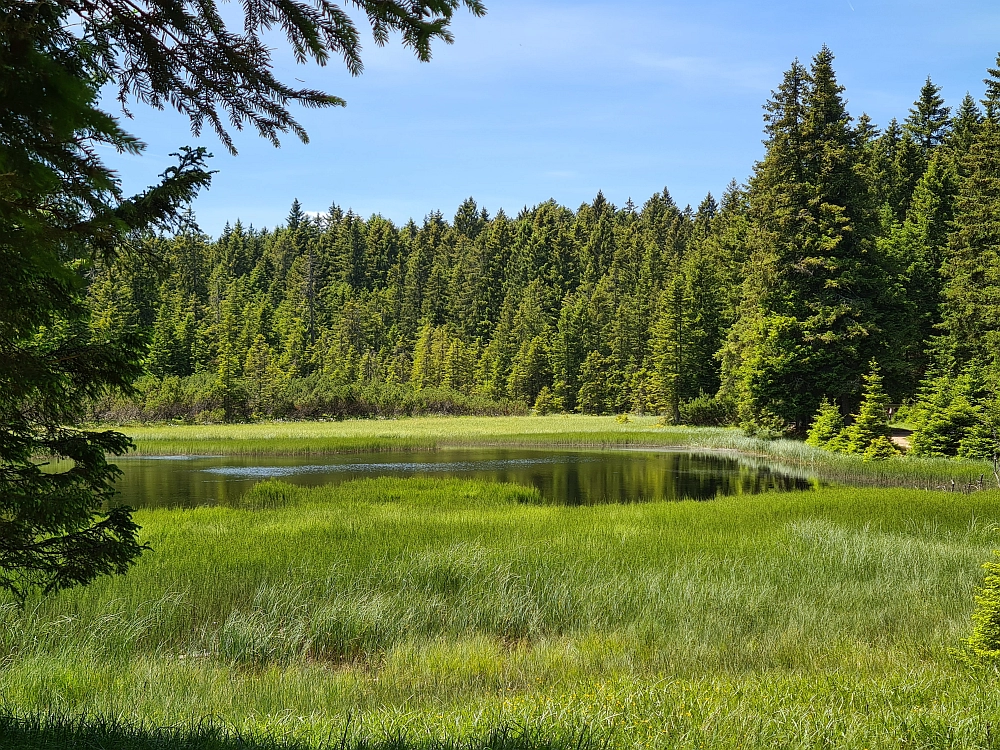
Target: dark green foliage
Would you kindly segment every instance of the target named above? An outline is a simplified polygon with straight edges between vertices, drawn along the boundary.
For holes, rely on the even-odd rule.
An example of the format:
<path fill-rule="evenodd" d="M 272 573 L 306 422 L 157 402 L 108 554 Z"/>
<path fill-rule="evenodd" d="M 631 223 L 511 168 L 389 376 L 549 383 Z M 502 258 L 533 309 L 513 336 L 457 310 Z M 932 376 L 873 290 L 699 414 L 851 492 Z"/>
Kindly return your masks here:
<path fill-rule="evenodd" d="M 930 456 L 956 456 L 979 459 L 992 460 L 1000 453 L 1000 407 L 996 394 L 996 386 L 992 385 L 984 369 L 973 364 L 968 366 L 956 375 L 940 371 L 924 382 L 919 399 L 913 408 L 913 420 L 917 426 L 912 436 L 912 449 L 915 455 Z"/>
<path fill-rule="evenodd" d="M 929 76 L 920 92 L 920 96 L 914 104 L 906 121 L 905 129 L 917 142 L 926 153 L 944 141 L 948 134 L 951 122 L 950 115 L 950 108 L 944 106 L 944 100 L 940 95 L 940 87 L 936 86 Z"/>
<path fill-rule="evenodd" d="M 956 200 L 954 227 L 942 269 L 944 277 L 944 298 L 942 306 L 942 321 L 946 334 L 941 344 L 957 362 L 968 362 L 978 358 L 1000 363 L 1000 124 L 988 119 L 980 128 L 977 136 L 963 160 L 962 170 L 965 175 Z"/>
<path fill-rule="evenodd" d="M 893 398 L 900 400 L 914 393 L 920 380 L 925 376 L 929 365 L 927 346 L 940 324 L 943 281 L 940 268 L 945 258 L 954 216 L 959 180 L 953 154 L 938 148 L 931 157 L 926 170 L 915 188 L 907 215 L 902 223 L 894 222 L 887 211 L 883 211 L 883 236 L 878 239 L 879 268 L 874 270 L 883 279 L 877 304 L 885 373 Z"/>
<path fill-rule="evenodd" d="M 960 156 L 966 153 L 974 139 L 983 120 L 982 114 L 975 99 L 967 92 L 953 119 L 947 144 L 956 154 Z"/>
<path fill-rule="evenodd" d="M 215 2 L 173 3 L 162 0 L 141 0 L 134 5 L 86 0 L 60 0 L 59 9 L 82 25 L 98 56 L 102 75 L 114 82 L 123 106 L 132 97 L 159 109 L 168 103 L 189 117 L 196 135 L 207 124 L 231 151 L 236 151 L 226 125 L 239 129 L 249 122 L 261 136 L 276 144 L 280 133 L 290 132 L 307 142 L 306 133 L 289 111 L 290 102 L 311 108 L 344 105 L 343 99 L 320 91 L 291 87 L 274 76 L 271 57 L 274 42 L 264 42 L 267 30 L 280 26 L 298 63 L 311 60 L 323 66 L 333 57 L 340 57 L 351 74 L 358 75 L 362 70 L 360 33 L 350 15 L 335 4 L 324 0 L 314 3 L 249 0 L 242 5 L 242 29 L 230 29 Z M 486 12 L 479 0 L 363 0 L 354 4 L 364 10 L 377 44 L 385 45 L 392 33 L 400 33 L 404 45 L 410 47 L 421 61 L 429 61 L 433 41 L 452 42 L 449 26 L 455 11 L 463 5 L 477 16 Z"/>
<path fill-rule="evenodd" d="M 287 416 L 417 413 L 436 408 L 448 413 L 563 410 L 593 413 L 652 412 L 684 424 L 741 424 L 757 434 L 804 434 L 825 397 L 818 441 L 833 450 L 865 451 L 886 432 L 880 413 L 887 404 L 925 396 L 916 406 L 916 453 L 989 457 L 1000 326 L 997 240 L 997 130 L 968 96 L 953 118 L 929 79 L 902 127 L 895 119 L 881 133 L 866 115 L 852 121 L 828 51 L 824 47 L 807 68 L 795 62 L 766 107 L 767 154 L 746 186 L 730 184 L 719 203 L 709 195 L 695 210 L 679 208 L 665 189 L 639 208 L 630 202 L 619 210 L 602 193 L 573 212 L 549 200 L 512 218 L 500 212 L 493 218 L 471 198 L 462 203 L 450 224 L 439 211 L 399 228 L 379 215 L 364 219 L 335 205 L 315 219 L 296 201 L 284 227 L 253 231 L 236 222 L 214 242 L 190 230 L 152 245 L 171 262 L 171 274 L 152 285 L 144 274 L 100 266 L 90 289 L 97 331 L 137 328 L 153 343 L 146 367 L 155 376 L 135 399 L 104 398 L 93 402 L 94 416 L 123 419 L 233 420 Z M 874 357 L 881 365 L 884 393 L 861 408 L 867 366 Z M 982 370 L 975 396 L 959 397 L 953 381 L 971 363 Z M 844 431 L 833 415 L 857 413 L 858 424 Z"/>
<path fill-rule="evenodd" d="M 917 429 L 913 437 L 914 452 L 920 455 L 965 457 L 994 460 L 1000 452 L 1000 275 L 1000 127 L 996 120 L 995 86 L 987 92 L 994 114 L 978 125 L 960 163 L 961 180 L 954 203 L 954 213 L 941 266 L 940 334 L 931 342 L 936 371 L 924 383 L 915 409 Z"/>
<path fill-rule="evenodd" d="M 399 413 L 422 411 L 422 391 L 449 394 L 440 408 L 447 412 L 526 410 L 548 389 L 547 409 L 585 410 L 596 413 L 662 409 L 665 371 L 678 371 L 682 401 L 718 390 L 720 364 L 714 357 L 724 334 L 728 299 L 720 282 L 721 265 L 731 260 L 730 249 L 715 241 L 715 223 L 733 218 L 708 198 L 694 215 L 656 197 L 640 212 L 633 206 L 619 211 L 601 196 L 575 213 L 547 202 L 511 222 L 502 212 L 492 219 L 470 200 L 459 208 L 455 227 L 434 213 L 422 224 L 398 228 L 380 216 L 365 220 L 335 207 L 318 221 L 308 218 L 300 205 L 293 205 L 287 225 L 272 231 L 248 231 L 237 221 L 214 243 L 190 231 L 155 246 L 174 262 L 169 274 L 145 294 L 145 332 L 152 343 L 146 367 L 158 380 L 141 381 L 141 394 L 130 401 L 108 396 L 93 402 L 93 416 L 104 419 L 171 418 L 203 420 L 334 414 L 393 413 L 384 400 L 396 393 Z M 110 309 L 105 299 L 128 299 L 123 276 L 102 267 L 90 289 L 95 308 Z M 595 285 L 582 282 L 578 268 L 605 268 Z M 679 316 L 681 350 L 672 349 L 670 315 Z M 653 303 L 669 289 L 675 291 L 673 312 Z"/>
<path fill-rule="evenodd" d="M 417 389 L 411 383 L 358 381 L 348 382 L 315 374 L 299 378 L 284 378 L 277 374 L 263 384 L 263 396 L 246 395 L 247 401 L 239 417 L 272 419 L 387 418 L 428 414 L 480 415 L 509 415 L 526 413 L 527 407 L 523 402 L 492 398 L 476 393 L 467 393 L 444 386 Z M 94 420 L 116 423 L 179 421 L 199 423 L 221 423 L 227 420 L 224 395 L 217 387 L 215 375 L 208 373 L 185 378 L 167 376 L 161 379 L 147 376 L 136 381 L 134 394 L 108 394 L 92 402 L 89 415 Z"/>
<path fill-rule="evenodd" d="M 205 264 L 200 239 L 188 226 L 173 244 L 149 238 L 159 230 L 180 230 L 188 220 L 183 208 L 210 180 L 203 150 L 179 149 L 178 159 L 147 192 L 126 200 L 115 176 L 97 157 L 101 148 L 137 155 L 144 146 L 97 106 L 101 87 L 115 85 L 123 108 L 132 98 L 161 109 L 167 103 L 188 116 L 195 134 L 207 123 L 231 151 L 235 150 L 226 126 L 240 129 L 247 121 L 272 142 L 288 130 L 307 138 L 288 110 L 289 102 L 318 107 L 344 103 L 322 92 L 290 87 L 275 78 L 261 33 L 280 25 L 298 61 L 326 62 L 331 53 L 341 55 L 352 73 L 360 72 L 358 33 L 350 17 L 334 4 L 251 0 L 241 5 L 243 30 L 230 32 L 214 2 L 44 0 L 5 4 L 0 19 L 0 299 L 0 588 L 22 601 L 33 588 L 48 592 L 87 582 L 102 574 L 123 572 L 142 551 L 127 507 L 104 512 L 118 471 L 105 457 L 127 451 L 131 444 L 122 434 L 75 429 L 85 405 L 113 390 L 128 392 L 142 371 L 146 342 L 152 340 L 148 369 L 163 375 L 215 371 L 212 387 L 225 419 L 245 417 L 249 400 L 241 372 L 264 324 L 265 296 L 273 291 L 243 277 L 258 259 L 248 257 L 242 231 L 228 231 L 211 249 L 218 254 Z M 379 45 L 394 31 L 425 61 L 433 40 L 451 41 L 448 23 L 461 5 L 480 16 L 485 10 L 477 0 L 433 0 L 429 2 L 361 2 Z M 320 272 L 310 248 L 292 264 L 275 263 L 270 281 L 285 276 L 298 293 L 288 308 L 288 329 L 296 332 L 281 363 L 293 372 L 316 337 Z M 296 203 L 290 216 L 292 245 L 302 246 L 311 226 Z M 164 257 L 178 261 L 169 284 L 159 289 L 153 264 L 162 268 Z M 49 472 L 41 468 L 48 457 L 68 460 Z M 251 368 L 266 361 L 258 346 Z"/>
<path fill-rule="evenodd" d="M 696 426 L 730 426 L 736 424 L 737 417 L 736 406 L 732 399 L 720 394 L 712 396 L 703 393 L 696 397 L 681 403 L 679 408 L 680 416 L 680 421 L 684 424 Z"/>
<path fill-rule="evenodd" d="M 98 145 L 136 153 L 142 146 L 95 106 L 102 75 L 92 48 L 67 31 L 68 13 L 64 7 L 41 3 L 8 7 L 0 19 L 0 176 L 0 588 L 21 600 L 32 590 L 52 591 L 87 582 L 102 574 L 123 572 L 142 551 L 127 507 L 103 512 L 118 471 L 104 456 L 126 452 L 131 444 L 122 434 L 74 429 L 86 400 L 95 398 L 109 388 L 128 389 L 141 371 L 142 339 L 137 333 L 144 322 L 133 293 L 107 307 L 123 315 L 89 326 L 85 274 L 97 259 L 108 269 L 121 248 L 149 229 L 176 227 L 181 206 L 211 179 L 204 167 L 204 151 L 183 151 L 158 185 L 131 199 L 124 199 L 112 174 L 95 156 Z M 42 470 L 46 457 L 70 460 L 51 471 Z"/>
<path fill-rule="evenodd" d="M 767 106 L 767 153 L 751 181 L 749 194 L 751 215 L 758 225 L 757 240 L 747 267 L 743 302 L 727 341 L 723 375 L 726 388 L 737 395 L 742 422 L 775 430 L 804 431 L 823 394 L 845 403 L 854 399 L 876 326 L 871 305 L 875 282 L 866 266 L 875 227 L 866 185 L 857 168 L 861 156 L 832 66 L 832 55 L 825 47 L 814 59 L 809 70 L 795 63 Z"/>

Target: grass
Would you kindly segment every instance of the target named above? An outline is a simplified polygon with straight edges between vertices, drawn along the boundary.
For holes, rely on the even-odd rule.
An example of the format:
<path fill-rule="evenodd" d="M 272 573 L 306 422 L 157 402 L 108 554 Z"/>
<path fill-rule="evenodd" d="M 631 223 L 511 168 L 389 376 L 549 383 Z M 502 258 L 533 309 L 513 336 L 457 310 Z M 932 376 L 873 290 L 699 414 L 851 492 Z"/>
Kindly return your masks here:
<path fill-rule="evenodd" d="M 71 735 L 80 747 L 196 748 L 349 747 L 719 747 L 997 747 L 1000 693 L 985 688 L 1000 676 L 994 668 L 970 666 L 950 653 L 968 633 L 973 594 L 981 579 L 980 565 L 997 545 L 998 491 L 970 495 L 883 488 L 837 489 L 690 502 L 580 507 L 544 506 L 535 491 L 517 486 L 443 480 L 379 478 L 312 490 L 266 481 L 244 496 L 243 507 L 140 511 L 136 516 L 152 549 L 129 575 L 0 612 L 0 711 L 21 719 L 0 721 L 0 746 L 18 748 L 66 747 Z M 174 739 L 154 727 L 187 727 Z M 59 717 L 91 717 L 83 724 Z"/>
<path fill-rule="evenodd" d="M 340 422 L 306 422 L 200 426 L 188 425 L 124 428 L 136 442 L 139 455 L 315 455 L 351 452 L 383 452 L 473 446 L 615 448 L 677 448 L 736 451 L 745 456 L 784 463 L 829 482 L 882 486 L 904 486 L 921 488 L 950 487 L 953 480 L 957 488 L 982 481 L 995 484 L 992 466 L 984 462 L 909 458 L 864 464 L 859 456 L 830 453 L 793 440 L 763 440 L 746 436 L 741 430 L 725 428 L 661 427 L 656 417 L 632 417 L 630 423 L 618 423 L 615 418 L 578 415 L 559 415 L 544 417 L 423 417 L 393 420 L 348 420 Z"/>

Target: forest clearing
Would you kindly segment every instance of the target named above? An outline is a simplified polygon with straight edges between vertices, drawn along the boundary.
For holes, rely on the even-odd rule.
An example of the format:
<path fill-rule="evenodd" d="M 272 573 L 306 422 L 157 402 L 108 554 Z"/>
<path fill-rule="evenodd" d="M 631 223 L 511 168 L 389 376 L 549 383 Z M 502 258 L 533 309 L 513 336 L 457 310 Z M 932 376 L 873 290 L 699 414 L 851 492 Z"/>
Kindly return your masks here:
<path fill-rule="evenodd" d="M 482 0 L 243 0 L 224 9 L 216 0 L 2 0 L 0 33 L 0 750 L 683 750 L 1000 748 L 1000 55 L 993 59 L 1000 9 L 961 2 L 917 12 L 905 3 L 569 2 L 505 0 L 488 21 Z M 359 104 L 334 124 L 319 116 L 348 102 L 331 85 Z M 432 60 L 431 73 L 415 75 L 406 64 Z"/>

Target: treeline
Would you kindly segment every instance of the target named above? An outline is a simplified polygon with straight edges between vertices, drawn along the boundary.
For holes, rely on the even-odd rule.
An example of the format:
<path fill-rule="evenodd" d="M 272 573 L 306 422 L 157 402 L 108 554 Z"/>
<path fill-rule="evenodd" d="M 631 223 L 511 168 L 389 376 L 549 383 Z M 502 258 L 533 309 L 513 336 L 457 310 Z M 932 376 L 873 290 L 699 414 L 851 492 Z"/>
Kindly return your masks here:
<path fill-rule="evenodd" d="M 146 376 L 131 397 L 110 395 L 92 404 L 95 418 L 229 420 L 434 412 L 513 413 L 524 411 L 653 412 L 679 423 L 736 424 L 763 433 L 805 433 L 823 398 L 845 416 L 856 412 L 872 360 L 878 364 L 890 402 L 912 402 L 911 416 L 920 423 L 914 447 L 924 453 L 954 454 L 996 430 L 1000 332 L 1000 70 L 990 70 L 982 106 L 969 94 L 952 113 L 929 78 L 907 116 L 880 129 L 866 116 L 850 117 L 826 47 L 806 66 L 795 62 L 765 107 L 766 154 L 745 185 L 731 184 L 718 201 L 709 194 L 696 209 L 678 207 L 665 189 L 640 206 L 613 206 L 601 195 L 574 211 L 549 201 L 510 218 L 501 211 L 492 217 L 469 198 L 449 222 L 438 212 L 399 228 L 380 215 L 365 219 L 335 206 L 313 218 L 295 201 L 284 226 L 268 231 L 233 225 L 214 241 L 195 231 L 153 240 L 132 262 L 95 270 L 90 292 L 98 334 L 139 333 L 150 342 Z"/>

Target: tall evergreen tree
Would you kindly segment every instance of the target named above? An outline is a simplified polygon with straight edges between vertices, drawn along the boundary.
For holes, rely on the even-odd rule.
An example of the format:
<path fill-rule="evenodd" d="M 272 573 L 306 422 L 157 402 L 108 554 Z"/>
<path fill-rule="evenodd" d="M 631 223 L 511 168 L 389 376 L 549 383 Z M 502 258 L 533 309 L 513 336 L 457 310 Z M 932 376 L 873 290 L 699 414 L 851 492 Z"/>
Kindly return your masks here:
<path fill-rule="evenodd" d="M 956 363 L 977 362 L 1000 365 L 1000 123 L 992 119 L 986 119 L 963 162 L 964 177 L 956 200 L 954 227 L 943 268 L 945 280 L 942 319 L 944 334 L 941 344 L 950 359 Z"/>
<path fill-rule="evenodd" d="M 953 119 L 947 143 L 956 153 L 960 160 L 966 153 L 974 140 L 983 119 L 982 114 L 975 99 L 967 92 Z"/>
<path fill-rule="evenodd" d="M 940 95 L 941 88 L 934 84 L 928 76 L 905 122 L 905 129 L 921 147 L 925 154 L 943 142 L 948 136 L 951 123 L 950 108 L 944 106 L 944 100 Z"/>
<path fill-rule="evenodd" d="M 737 396 L 742 420 L 748 424 L 804 430 L 824 393 L 843 403 L 853 403 L 857 397 L 869 337 L 874 328 L 868 304 L 868 283 L 863 265 L 873 228 L 867 190 L 855 167 L 855 144 L 850 122 L 832 66 L 833 55 L 824 47 L 815 57 L 809 72 L 795 62 L 766 108 L 767 154 L 757 169 L 750 188 L 751 211 L 760 228 L 760 241 L 749 264 L 743 307 L 730 335 L 724 360 L 726 384 Z"/>

